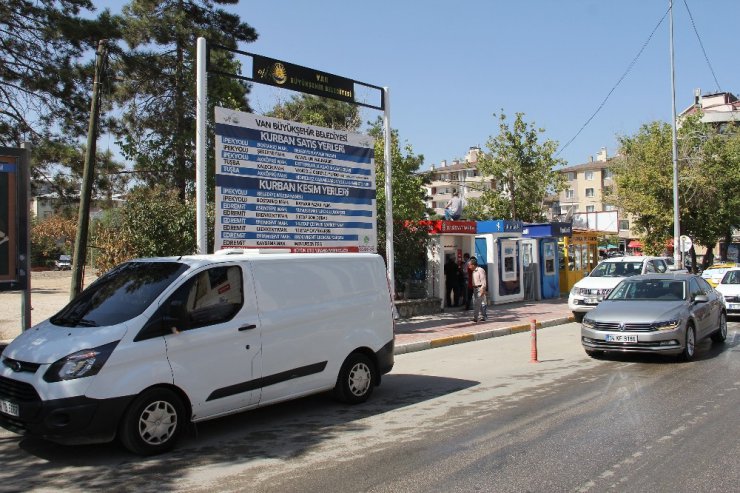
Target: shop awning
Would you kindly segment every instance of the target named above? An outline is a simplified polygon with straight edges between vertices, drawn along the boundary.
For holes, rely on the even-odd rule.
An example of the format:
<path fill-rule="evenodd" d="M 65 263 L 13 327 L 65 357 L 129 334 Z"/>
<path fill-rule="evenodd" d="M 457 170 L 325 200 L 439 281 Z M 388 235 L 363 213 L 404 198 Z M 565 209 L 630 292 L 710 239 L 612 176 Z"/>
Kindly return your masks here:
<path fill-rule="evenodd" d="M 630 248 L 642 248 L 642 244 L 640 241 L 636 240 L 632 240 L 628 243 L 627 247 Z"/>

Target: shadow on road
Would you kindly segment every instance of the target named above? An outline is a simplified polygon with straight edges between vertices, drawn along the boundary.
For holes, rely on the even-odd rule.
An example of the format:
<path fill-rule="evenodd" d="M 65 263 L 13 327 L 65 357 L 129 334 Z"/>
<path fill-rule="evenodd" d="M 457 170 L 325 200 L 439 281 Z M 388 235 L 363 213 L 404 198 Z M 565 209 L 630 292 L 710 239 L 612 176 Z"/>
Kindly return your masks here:
<path fill-rule="evenodd" d="M 38 439 L 0 438 L 0 460 L 4 464 L 0 474 L 0 484 L 13 490 L 60 489 L 88 490 L 102 488 L 109 491 L 164 491 L 175 489 L 185 467 L 227 467 L 232 464 L 247 465 L 250 461 L 285 460 L 306 454 L 326 440 L 350 431 L 355 432 L 370 428 L 361 420 L 470 388 L 480 382 L 442 377 L 391 373 L 383 377 L 382 385 L 376 388 L 368 403 L 352 406 L 338 403 L 328 394 L 321 394 L 201 423 L 186 434 L 173 452 L 150 458 L 132 456 L 116 443 L 100 445 L 64 446 Z"/>

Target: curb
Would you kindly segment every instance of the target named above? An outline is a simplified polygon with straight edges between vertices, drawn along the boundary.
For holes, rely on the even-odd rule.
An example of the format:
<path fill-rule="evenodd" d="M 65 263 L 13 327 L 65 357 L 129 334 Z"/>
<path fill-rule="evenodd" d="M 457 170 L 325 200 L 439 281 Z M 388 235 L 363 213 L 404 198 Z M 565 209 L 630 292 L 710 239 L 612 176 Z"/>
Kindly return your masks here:
<path fill-rule="evenodd" d="M 458 344 L 476 341 L 530 331 L 530 324 L 517 325 L 478 332 L 461 334 L 434 339 L 427 341 L 421 341 L 395 346 L 394 351 L 394 355 L 404 354 Z M 536 324 L 538 329 L 560 325 L 574 321 L 574 317 L 570 316 L 543 321 Z"/>

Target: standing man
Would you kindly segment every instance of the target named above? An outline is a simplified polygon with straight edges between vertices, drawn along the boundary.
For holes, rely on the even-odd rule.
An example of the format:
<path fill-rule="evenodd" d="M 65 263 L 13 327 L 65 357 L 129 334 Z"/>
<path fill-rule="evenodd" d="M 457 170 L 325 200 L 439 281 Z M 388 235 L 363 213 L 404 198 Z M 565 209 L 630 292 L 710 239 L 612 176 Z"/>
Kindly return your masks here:
<path fill-rule="evenodd" d="M 482 316 L 482 320 L 486 321 L 486 316 L 485 312 L 482 312 L 482 305 L 485 299 L 487 288 L 486 271 L 479 266 L 475 257 L 472 257 L 469 264 L 473 266 L 471 277 L 473 288 L 472 296 L 473 308 L 473 322 L 478 322 L 480 313 Z"/>
<path fill-rule="evenodd" d="M 472 283 L 470 273 L 470 256 L 467 252 L 463 256 L 462 274 L 463 276 L 463 297 L 464 295 L 463 303 L 465 306 L 465 311 L 470 310 L 470 305 L 472 293 Z"/>
<path fill-rule="evenodd" d="M 454 306 L 455 301 L 454 301 L 457 296 L 457 273 L 458 267 L 452 257 L 449 257 L 444 265 L 445 285 L 446 296 L 445 297 L 446 307 L 450 307 Z"/>
<path fill-rule="evenodd" d="M 453 191 L 452 197 L 448 202 L 445 207 L 445 220 L 459 220 L 461 216 L 462 210 L 462 200 L 460 199 L 457 191 Z"/>

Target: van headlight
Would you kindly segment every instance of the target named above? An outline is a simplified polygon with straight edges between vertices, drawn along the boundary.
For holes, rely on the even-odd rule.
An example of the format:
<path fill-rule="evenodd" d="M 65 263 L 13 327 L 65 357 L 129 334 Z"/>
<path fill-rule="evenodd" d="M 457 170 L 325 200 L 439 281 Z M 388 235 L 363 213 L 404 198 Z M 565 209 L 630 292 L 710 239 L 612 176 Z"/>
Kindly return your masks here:
<path fill-rule="evenodd" d="M 91 349 L 85 349 L 71 354 L 53 363 L 46 372 L 43 377 L 46 382 L 56 382 L 92 376 L 98 373 L 118 343 L 120 341 L 116 341 Z"/>
<path fill-rule="evenodd" d="M 682 320 L 676 319 L 674 320 L 657 322 L 653 325 L 656 330 L 673 330 L 680 326 Z"/>

